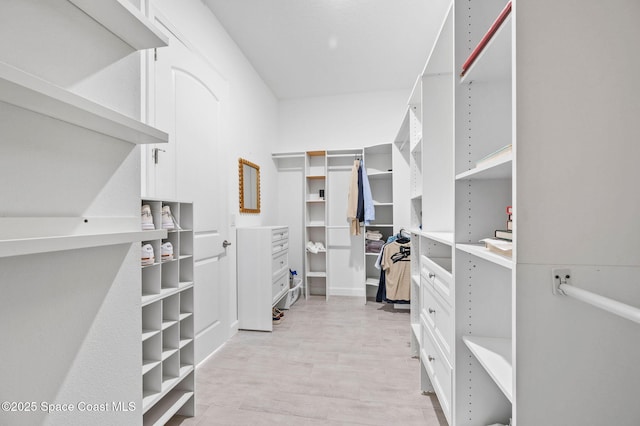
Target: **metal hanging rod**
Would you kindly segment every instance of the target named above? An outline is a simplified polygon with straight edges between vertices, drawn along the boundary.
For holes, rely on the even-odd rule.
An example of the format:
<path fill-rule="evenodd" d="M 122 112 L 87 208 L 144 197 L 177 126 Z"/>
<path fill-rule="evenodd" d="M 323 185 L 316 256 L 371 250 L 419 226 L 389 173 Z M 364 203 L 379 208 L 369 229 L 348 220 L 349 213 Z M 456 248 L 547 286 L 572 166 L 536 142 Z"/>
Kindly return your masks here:
<path fill-rule="evenodd" d="M 569 269 L 552 269 L 553 289 L 553 293 L 556 295 L 571 297 L 609 312 L 624 318 L 640 324 L 640 309 L 626 304 L 597 294 L 589 291 L 578 288 L 572 285 L 571 278 L 571 273 Z"/>

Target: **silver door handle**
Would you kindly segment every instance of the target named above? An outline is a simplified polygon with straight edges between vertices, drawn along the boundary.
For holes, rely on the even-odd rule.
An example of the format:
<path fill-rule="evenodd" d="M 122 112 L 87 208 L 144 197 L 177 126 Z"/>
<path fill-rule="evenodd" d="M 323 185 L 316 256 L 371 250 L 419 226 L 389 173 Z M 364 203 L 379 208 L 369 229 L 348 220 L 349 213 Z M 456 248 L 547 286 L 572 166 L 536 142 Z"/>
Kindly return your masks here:
<path fill-rule="evenodd" d="M 232 243 L 231 243 L 226 240 L 224 240 L 222 244 L 223 248 L 227 248 L 227 247 L 232 245 Z"/>

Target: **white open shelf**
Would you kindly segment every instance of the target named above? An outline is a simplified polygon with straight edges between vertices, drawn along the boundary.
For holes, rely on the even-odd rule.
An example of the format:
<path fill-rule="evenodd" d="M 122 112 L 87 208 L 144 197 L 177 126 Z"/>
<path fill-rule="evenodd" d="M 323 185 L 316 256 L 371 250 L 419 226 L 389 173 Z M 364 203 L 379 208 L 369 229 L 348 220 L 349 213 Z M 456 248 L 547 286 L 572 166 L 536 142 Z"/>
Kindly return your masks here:
<path fill-rule="evenodd" d="M 31 254 L 86 248 L 132 243 L 149 239 L 151 233 L 159 238 L 163 238 L 162 235 L 166 235 L 166 231 L 161 230 L 157 231 L 137 231 L 105 232 L 80 234 L 43 236 L 18 239 L 12 239 L 0 240 L 0 257 L 7 257 Z"/>
<path fill-rule="evenodd" d="M 453 232 L 436 232 L 422 231 L 418 234 L 429 239 L 451 246 L 453 245 L 454 237 Z"/>
<path fill-rule="evenodd" d="M 153 406 L 161 408 L 157 403 L 162 399 L 164 400 L 164 396 L 169 394 L 173 388 L 183 380 L 189 374 L 194 370 L 193 365 L 188 367 L 181 367 L 179 377 L 174 378 L 162 381 L 162 390 L 159 392 L 153 392 L 145 391 L 143 394 L 143 412 L 145 413 Z"/>
<path fill-rule="evenodd" d="M 379 284 L 379 278 L 369 277 L 367 277 L 366 280 L 366 285 L 371 286 L 375 286 L 376 288 Z"/>
<path fill-rule="evenodd" d="M 386 171 L 388 172 L 379 172 L 367 173 L 367 177 L 371 180 L 380 179 L 387 179 L 392 177 L 393 175 L 394 174 L 390 171 Z"/>
<path fill-rule="evenodd" d="M 465 172 L 456 175 L 456 180 L 469 179 L 473 179 L 477 180 L 484 179 L 493 179 L 512 178 L 512 164 L 513 154 L 510 153 L 495 160 L 474 168 Z"/>
<path fill-rule="evenodd" d="M 511 74 L 512 22 L 511 14 L 508 16 L 461 79 L 461 83 L 466 84 L 476 81 L 485 81 L 505 79 L 510 78 Z"/>
<path fill-rule="evenodd" d="M 0 101 L 36 113 L 61 121 L 134 144 L 145 144 L 168 143 L 168 137 L 166 133 L 77 95 L 4 63 L 0 63 Z"/>
<path fill-rule="evenodd" d="M 151 24 L 149 20 L 137 9 L 132 4 L 125 0 L 106 1 L 84 0 L 68 0 L 116 36 L 133 48 L 133 50 L 140 50 L 168 45 L 169 41 L 167 37 Z"/>
<path fill-rule="evenodd" d="M 511 352 L 512 340 L 507 338 L 480 337 L 478 336 L 463 336 L 462 340 L 476 358 L 505 395 L 512 402 L 512 392 L 513 388 L 512 375 L 512 361 Z"/>
<path fill-rule="evenodd" d="M 143 425 L 153 425 L 153 426 L 166 424 L 182 407 L 188 400 L 194 396 L 194 392 L 178 389 L 174 389 L 165 396 L 166 397 L 146 413 Z"/>
<path fill-rule="evenodd" d="M 493 252 L 488 249 L 483 245 L 464 244 L 458 243 L 460 244 L 456 244 L 456 248 L 460 250 L 509 269 L 513 269 L 513 261 L 512 259 L 498 254 Z"/>
<path fill-rule="evenodd" d="M 315 272 L 311 271 L 306 273 L 306 276 L 310 278 L 314 278 L 315 277 L 319 278 L 326 277 L 326 272 Z"/>

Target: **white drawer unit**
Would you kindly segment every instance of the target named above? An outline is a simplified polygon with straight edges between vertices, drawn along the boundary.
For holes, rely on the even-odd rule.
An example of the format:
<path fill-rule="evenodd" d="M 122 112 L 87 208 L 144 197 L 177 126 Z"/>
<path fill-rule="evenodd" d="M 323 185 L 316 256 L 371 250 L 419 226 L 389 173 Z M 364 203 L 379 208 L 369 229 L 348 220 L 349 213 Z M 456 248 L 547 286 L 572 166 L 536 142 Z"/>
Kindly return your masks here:
<path fill-rule="evenodd" d="M 451 268 L 452 258 L 430 258 L 423 255 L 420 258 L 421 275 L 427 278 L 427 282 L 431 285 L 433 289 L 441 295 L 447 302 L 451 306 L 453 306 L 452 279 Z"/>
<path fill-rule="evenodd" d="M 243 227 L 237 229 L 237 269 L 238 291 L 238 308 L 239 328 L 249 330 L 272 331 L 272 309 L 287 293 L 289 289 L 288 237 L 289 233 L 288 227 L 284 226 Z"/>
<path fill-rule="evenodd" d="M 449 362 L 438 345 L 425 316 L 421 314 L 421 319 L 422 345 L 420 357 L 422 363 L 428 375 L 449 424 L 452 424 L 452 368 Z"/>
<path fill-rule="evenodd" d="M 427 277 L 421 276 L 422 284 L 420 287 L 420 298 L 421 314 L 425 319 L 426 324 L 442 349 L 449 362 L 452 363 L 453 357 L 453 322 L 451 308 L 429 283 Z"/>

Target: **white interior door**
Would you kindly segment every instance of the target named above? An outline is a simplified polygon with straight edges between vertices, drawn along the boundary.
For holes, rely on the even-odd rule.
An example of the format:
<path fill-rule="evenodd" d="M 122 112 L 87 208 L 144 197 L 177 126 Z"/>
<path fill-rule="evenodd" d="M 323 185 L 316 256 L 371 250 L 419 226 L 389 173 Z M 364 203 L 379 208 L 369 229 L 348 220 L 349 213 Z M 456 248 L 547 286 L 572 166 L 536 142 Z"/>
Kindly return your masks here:
<path fill-rule="evenodd" d="M 158 161 L 154 161 L 153 152 L 148 153 L 151 159 L 148 169 L 149 182 L 147 186 L 153 197 L 168 198 L 194 202 L 195 311 L 196 353 L 197 362 L 201 361 L 230 337 L 231 314 L 236 311 L 230 309 L 229 263 L 223 243 L 228 236 L 226 178 L 228 172 L 223 149 L 227 83 L 209 64 L 183 42 L 165 19 L 156 16 L 156 24 L 167 32 L 170 39 L 169 46 L 157 50 L 152 67 L 153 90 L 155 125 L 169 133 L 170 137 L 168 146 L 159 146 Z"/>

